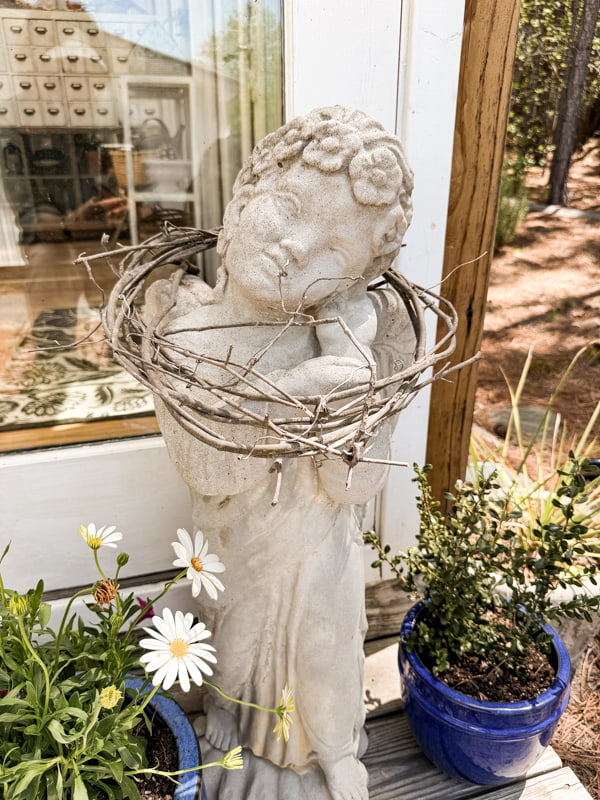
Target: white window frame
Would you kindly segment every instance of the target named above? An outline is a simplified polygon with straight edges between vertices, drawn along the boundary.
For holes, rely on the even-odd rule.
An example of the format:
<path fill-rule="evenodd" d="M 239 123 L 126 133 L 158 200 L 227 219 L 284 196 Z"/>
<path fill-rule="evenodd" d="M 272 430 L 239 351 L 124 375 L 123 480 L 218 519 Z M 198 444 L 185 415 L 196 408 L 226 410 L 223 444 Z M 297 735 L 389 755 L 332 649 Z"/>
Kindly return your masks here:
<path fill-rule="evenodd" d="M 464 7 L 464 0 L 336 0 L 284 0 L 285 72 L 285 109 L 287 119 L 321 105 L 342 104 L 362 109 L 401 135 L 415 173 L 414 218 L 399 265 L 409 278 L 424 286 L 438 285 L 442 268 Z M 49 589 L 85 584 L 91 576 L 87 554 L 73 539 L 81 523 L 116 524 L 127 536 L 125 548 L 131 555 L 129 574 L 144 575 L 171 566 L 170 544 L 178 527 L 189 527 L 191 515 L 187 490 L 169 463 L 161 437 L 156 436 L 3 455 L 0 459 L 0 540 L 12 539 L 12 550 L 2 569 L 8 586 L 26 588 L 35 576 L 46 575 Z M 413 539 L 417 520 L 410 470 L 393 468 L 379 508 L 378 525 L 381 534 L 394 548 Z M 394 458 L 424 463 L 430 395 L 424 391 L 401 416 L 394 440 Z"/>

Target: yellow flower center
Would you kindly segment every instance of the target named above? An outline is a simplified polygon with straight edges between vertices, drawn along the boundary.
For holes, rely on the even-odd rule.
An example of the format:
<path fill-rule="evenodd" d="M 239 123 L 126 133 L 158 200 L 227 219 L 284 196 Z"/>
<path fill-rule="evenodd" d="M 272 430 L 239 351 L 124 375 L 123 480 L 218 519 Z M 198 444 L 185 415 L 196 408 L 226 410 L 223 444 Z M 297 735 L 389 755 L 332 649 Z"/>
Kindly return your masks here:
<path fill-rule="evenodd" d="M 91 535 L 88 530 L 86 526 L 81 525 L 79 528 L 79 532 L 82 537 L 85 541 L 88 546 L 93 550 L 98 550 L 102 545 L 102 537 L 97 535 Z"/>
<path fill-rule="evenodd" d="M 203 564 L 200 558 L 198 557 L 193 557 L 190 562 L 193 569 L 197 571 L 197 572 L 201 572 L 203 568 Z"/>
<path fill-rule="evenodd" d="M 87 535 L 86 540 L 88 545 L 91 549 L 95 550 L 99 549 L 102 545 L 102 538 L 97 536 L 91 536 Z"/>
<path fill-rule="evenodd" d="M 183 658 L 189 651 L 189 644 L 181 638 L 176 638 L 170 642 L 170 651 L 172 655 L 176 658 Z"/>

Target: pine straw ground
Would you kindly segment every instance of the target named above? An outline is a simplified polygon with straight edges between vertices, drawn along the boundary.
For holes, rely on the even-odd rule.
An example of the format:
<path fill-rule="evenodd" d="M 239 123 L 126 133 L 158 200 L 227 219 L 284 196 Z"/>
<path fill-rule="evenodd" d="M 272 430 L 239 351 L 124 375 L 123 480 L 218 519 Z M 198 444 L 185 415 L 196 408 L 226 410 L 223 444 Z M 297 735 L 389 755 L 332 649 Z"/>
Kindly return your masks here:
<path fill-rule="evenodd" d="M 560 721 L 552 743 L 554 748 L 565 764 L 572 769 L 595 800 L 600 800 L 600 636 L 592 642 L 582 657 L 575 674 L 571 689 L 571 697 L 567 708 Z"/>
<path fill-rule="evenodd" d="M 510 402 L 502 370 L 516 386 L 529 347 L 535 352 L 530 381 L 523 397 L 524 404 L 544 408 L 563 370 L 577 351 L 588 344 L 589 349 L 562 392 L 556 407 L 576 435 L 581 433 L 597 401 L 600 384 L 600 160 L 600 140 L 599 136 L 587 144 L 584 150 L 575 157 L 569 177 L 569 205 L 586 213 L 585 217 L 539 212 L 529 213 L 512 242 L 495 255 L 492 267 L 476 401 L 475 422 L 490 433 L 494 430 L 493 411 L 509 407 Z M 566 765 L 572 768 L 595 800 L 600 800 L 600 637 L 591 642 L 575 673 L 570 703 L 560 722 L 552 744 Z M 528 180 L 529 200 L 543 204 L 548 171 L 532 170 Z M 596 440 L 600 445 L 600 429 L 598 425 Z"/>

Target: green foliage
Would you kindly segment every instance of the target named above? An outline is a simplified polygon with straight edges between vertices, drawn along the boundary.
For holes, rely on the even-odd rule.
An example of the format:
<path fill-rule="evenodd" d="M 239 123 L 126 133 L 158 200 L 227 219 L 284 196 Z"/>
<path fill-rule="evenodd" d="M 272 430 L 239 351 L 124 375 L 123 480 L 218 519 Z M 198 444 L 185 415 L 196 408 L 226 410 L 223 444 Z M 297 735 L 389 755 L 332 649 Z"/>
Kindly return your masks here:
<path fill-rule="evenodd" d="M 91 625 L 71 612 L 72 602 L 81 595 L 93 593 L 94 587 L 75 595 L 68 604 L 57 633 L 49 627 L 51 607 L 42 601 L 43 581 L 23 595 L 6 588 L 0 576 L 0 784 L 2 797 L 6 800 L 87 800 L 95 800 L 101 790 L 109 800 L 138 800 L 139 794 L 134 777 L 148 767 L 145 755 L 146 739 L 134 733 L 141 721 L 150 724 L 144 709 L 156 690 L 143 695 L 128 691 L 129 702 L 125 701 L 125 679 L 139 664 L 133 629 L 145 613 L 132 594 L 122 599 L 117 593 L 106 607 L 89 604 L 96 621 Z M 116 587 L 119 569 L 127 560 L 122 553 L 112 582 Z M 108 687 L 113 693 L 112 701 L 105 698 Z"/>
<path fill-rule="evenodd" d="M 505 164 L 502 175 L 495 238 L 495 247 L 498 249 L 510 243 L 514 237 L 519 226 L 526 216 L 528 208 L 527 192 L 524 180 L 524 172 L 514 165 Z"/>
<path fill-rule="evenodd" d="M 572 46 L 574 41 L 582 3 L 571 0 L 522 0 L 513 81 L 512 100 L 507 133 L 507 147 L 509 152 L 518 154 L 526 165 L 545 165 L 547 154 L 551 149 L 561 93 L 564 84 Z M 600 33 L 599 29 L 590 61 L 581 118 L 585 118 L 591 106 L 600 93 L 600 73 L 596 66 L 600 60 Z"/>
<path fill-rule="evenodd" d="M 600 608 L 600 598 L 577 592 L 572 599 L 555 603 L 551 595 L 556 587 L 580 587 L 586 579 L 596 584 L 596 563 L 592 562 L 575 571 L 569 569 L 585 551 L 586 524 L 576 521 L 576 508 L 586 497 L 581 463 L 571 454 L 567 470 L 560 472 L 559 486 L 551 498 L 558 515 L 553 522 L 536 524 L 537 547 L 532 551 L 516 533 L 514 524 L 521 516 L 519 509 L 509 505 L 498 490 L 495 475 L 477 471 L 471 483 L 457 482 L 454 494 L 446 495 L 452 504 L 450 512 L 444 516 L 432 495 L 428 480 L 429 467 L 415 469 L 419 493 L 420 530 L 417 546 L 395 555 L 372 533 L 365 534 L 365 540 L 377 550 L 378 558 L 373 565 L 388 564 L 406 591 L 422 596 L 429 603 L 406 643 L 432 668 L 433 674 L 444 674 L 455 658 L 468 654 L 483 657 L 492 664 L 503 664 L 517 677 L 525 674 L 525 654 L 528 647 L 548 648 L 549 637 L 538 624 L 565 617 L 590 618 L 590 611 Z"/>
<path fill-rule="evenodd" d="M 286 685 L 280 703 L 275 709 L 231 697 L 199 675 L 208 661 L 214 662 L 213 647 L 201 641 L 209 635 L 203 623 L 194 623 L 191 615 L 166 609 L 155 620 L 155 636 L 138 641 L 137 626 L 146 616 L 153 616 L 153 604 L 165 596 L 176 583 L 187 577 L 193 584 L 197 574 L 203 586 L 224 589 L 212 574 L 224 568 L 216 556 L 206 553 L 203 534 L 198 530 L 193 541 L 185 529 L 178 529 L 175 566 L 186 566 L 153 597 L 144 602 L 131 593 L 122 597 L 118 590 L 119 572 L 130 560 L 126 553 L 117 554 L 114 576 L 108 577 L 99 560 L 99 549 L 113 547 L 123 536 L 110 525 L 98 528 L 92 523 L 78 531 L 92 552 L 100 580 L 69 598 L 56 633 L 49 625 L 52 607 L 43 601 L 43 581 L 23 595 L 6 587 L 0 574 L 0 787 L 2 800 L 96 800 L 100 795 L 110 800 L 140 800 L 136 781 L 144 774 L 162 775 L 176 782 L 179 775 L 213 766 L 242 770 L 241 746 L 234 747 L 218 761 L 174 771 L 163 771 L 146 760 L 147 737 L 137 732 L 151 731 L 152 721 L 145 709 L 162 686 L 169 689 L 177 677 L 184 692 L 190 688 L 190 674 L 195 684 L 209 686 L 227 700 L 274 714 L 278 720 L 275 732 L 287 741 L 293 708 L 293 691 Z M 145 662 L 146 672 L 155 672 L 152 688 L 147 677 L 138 691 L 125 687 L 125 680 Z M 72 612 L 73 602 L 90 594 L 95 602 L 87 603 L 93 623 Z M 201 570 L 188 568 L 200 553 L 206 561 Z M 174 652 L 174 643 L 187 645 L 183 654 Z M 10 550 L 8 545 L 0 557 L 0 565 Z M 187 659 L 193 659 L 193 675 Z M 141 656 L 140 648 L 152 652 Z"/>
<path fill-rule="evenodd" d="M 268 0 L 255 0 L 255 2 L 244 4 L 229 15 L 222 28 L 208 38 L 201 48 L 201 56 L 211 68 L 216 68 L 219 75 L 226 76 L 236 82 L 245 94 L 235 99 L 228 109 L 229 121 L 233 131 L 237 133 L 242 129 L 241 114 L 244 107 L 254 109 L 253 126 L 259 128 L 253 131 L 253 138 L 257 140 L 282 124 L 282 80 L 283 64 L 281 19 L 278 5 Z"/>

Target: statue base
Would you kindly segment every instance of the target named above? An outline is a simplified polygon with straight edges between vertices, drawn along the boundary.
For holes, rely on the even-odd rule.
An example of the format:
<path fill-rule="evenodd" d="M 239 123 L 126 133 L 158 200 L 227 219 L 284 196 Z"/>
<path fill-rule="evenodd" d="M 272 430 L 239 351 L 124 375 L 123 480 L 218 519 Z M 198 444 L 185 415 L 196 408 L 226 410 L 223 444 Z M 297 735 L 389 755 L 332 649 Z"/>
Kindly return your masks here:
<path fill-rule="evenodd" d="M 268 761 L 255 756 L 249 749 L 243 749 L 244 768 L 240 770 L 227 770 L 217 767 L 203 770 L 203 780 L 206 796 L 212 800 L 288 800 L 332 800 L 332 796 L 328 790 L 322 770 L 318 767 L 297 774 L 294 770 L 279 768 Z M 223 752 L 212 747 L 205 738 L 200 738 L 200 747 L 203 763 L 219 760 L 223 756 Z"/>
<path fill-rule="evenodd" d="M 217 767 L 204 770 L 202 774 L 204 791 L 208 800 L 280 800 L 337 800 L 338 794 L 334 797 L 329 790 L 322 769 L 318 766 L 304 770 L 300 773 L 276 766 L 267 760 L 254 755 L 249 749 L 243 748 L 243 770 L 227 770 Z M 203 764 L 219 760 L 224 756 L 224 752 L 212 746 L 204 736 L 204 731 L 206 718 L 202 715 L 193 723 L 198 737 Z M 366 750 L 368 742 L 364 730 L 361 739 L 361 751 Z M 357 797 L 364 796 L 356 786 Z"/>

